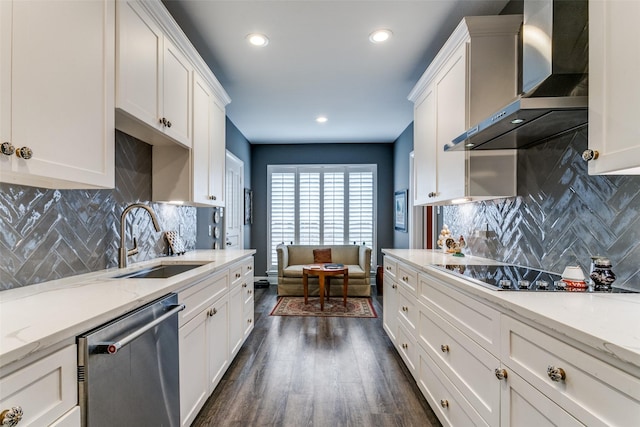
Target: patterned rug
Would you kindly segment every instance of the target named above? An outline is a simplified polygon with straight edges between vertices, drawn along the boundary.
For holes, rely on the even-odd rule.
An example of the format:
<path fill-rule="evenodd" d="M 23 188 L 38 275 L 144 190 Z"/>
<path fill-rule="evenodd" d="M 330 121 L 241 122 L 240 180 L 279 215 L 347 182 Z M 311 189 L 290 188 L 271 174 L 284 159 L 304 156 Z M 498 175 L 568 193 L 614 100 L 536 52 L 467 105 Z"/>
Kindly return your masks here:
<path fill-rule="evenodd" d="M 279 297 L 276 305 L 270 314 L 273 316 L 288 316 L 333 317 L 350 317 L 373 318 L 377 317 L 370 298 L 347 298 L 347 306 L 344 307 L 342 297 L 332 297 L 329 301 L 325 298 L 323 311 L 320 310 L 320 302 L 319 297 L 309 297 L 307 306 L 304 303 L 304 297 Z"/>

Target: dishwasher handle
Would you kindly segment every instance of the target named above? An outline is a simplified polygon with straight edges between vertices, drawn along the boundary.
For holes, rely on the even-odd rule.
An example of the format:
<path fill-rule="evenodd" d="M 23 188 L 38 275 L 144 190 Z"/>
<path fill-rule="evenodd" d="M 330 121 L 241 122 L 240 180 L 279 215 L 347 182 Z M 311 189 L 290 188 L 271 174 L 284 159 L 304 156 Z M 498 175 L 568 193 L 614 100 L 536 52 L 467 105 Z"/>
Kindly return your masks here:
<path fill-rule="evenodd" d="M 118 350 L 132 341 L 149 330 L 153 328 L 175 314 L 185 309 L 187 307 L 183 304 L 173 305 L 169 311 L 156 319 L 117 341 L 102 343 L 96 347 L 96 353 L 107 354 L 117 354 Z"/>

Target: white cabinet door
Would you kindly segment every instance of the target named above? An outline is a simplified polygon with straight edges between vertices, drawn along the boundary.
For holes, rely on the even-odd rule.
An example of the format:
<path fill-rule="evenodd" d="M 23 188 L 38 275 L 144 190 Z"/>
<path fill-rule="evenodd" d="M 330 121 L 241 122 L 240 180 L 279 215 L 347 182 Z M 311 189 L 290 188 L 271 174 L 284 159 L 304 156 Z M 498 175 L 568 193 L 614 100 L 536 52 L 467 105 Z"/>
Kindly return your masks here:
<path fill-rule="evenodd" d="M 437 167 L 436 138 L 436 98 L 433 85 L 429 85 L 426 89 L 424 95 L 416 104 L 414 110 L 414 153 L 415 187 L 413 205 L 422 205 L 427 204 L 434 200 L 438 192 Z"/>
<path fill-rule="evenodd" d="M 205 309 L 179 329 L 180 375 L 180 417 L 182 426 L 189 426 L 194 419 L 205 402 L 209 395 L 208 364 L 208 336 L 207 326 L 209 315 Z"/>
<path fill-rule="evenodd" d="M 507 381 L 503 381 L 503 389 L 501 395 L 501 418 L 500 425 L 507 427 L 560 427 L 583 426 L 583 425 L 552 401 L 546 397 L 516 374 L 509 371 Z"/>
<path fill-rule="evenodd" d="M 162 78 L 162 119 L 166 121 L 163 128 L 164 132 L 175 140 L 188 147 L 192 146 L 190 116 L 192 67 L 186 57 L 165 36 L 163 45 Z"/>
<path fill-rule="evenodd" d="M 193 84 L 193 145 L 192 149 L 193 187 L 193 201 L 197 203 L 209 205 L 214 205 L 212 192 L 213 182 L 213 176 L 210 172 L 213 161 L 212 138 L 213 124 L 213 110 L 214 106 L 213 97 L 209 88 L 205 81 L 196 74 Z"/>
<path fill-rule="evenodd" d="M 436 102 L 436 109 L 437 113 L 436 124 L 437 134 L 435 148 L 437 167 L 437 195 L 430 200 L 435 202 L 463 197 L 466 195 L 465 182 L 466 173 L 465 166 L 465 160 L 466 152 L 445 152 L 443 147 L 467 129 L 468 106 L 467 97 L 467 44 L 463 43 L 453 54 L 435 80 Z"/>
<path fill-rule="evenodd" d="M 391 340 L 391 341 L 395 343 L 397 339 L 397 326 L 398 322 L 397 318 L 398 304 L 398 286 L 395 282 L 392 277 L 388 277 L 386 273 L 383 277 L 383 326 Z M 381 286 L 378 283 L 377 286 Z"/>
<path fill-rule="evenodd" d="M 213 392 L 230 363 L 229 339 L 230 323 L 230 299 L 226 296 L 214 304 L 209 313 L 210 317 L 207 326 L 209 365 L 209 393 Z"/>
<path fill-rule="evenodd" d="M 623 0 L 591 0 L 589 4 L 589 81 L 589 148 L 599 152 L 598 158 L 589 162 L 589 174 L 640 174 L 640 129 L 635 123 L 637 119 L 637 105 L 640 98 L 640 83 L 637 78 L 630 77 L 640 75 L 640 51 L 637 42 L 640 37 L 640 27 L 637 22 L 640 17 L 640 2 Z"/>
<path fill-rule="evenodd" d="M 20 406 L 24 412 L 20 425 L 31 426 L 38 426 L 49 425 L 72 409 L 78 404 L 77 390 L 77 349 L 75 345 L 70 345 L 0 379 L 0 413 L 13 407 Z"/>
<path fill-rule="evenodd" d="M 139 4 L 135 2 L 120 1 L 117 5 L 118 9 L 117 30 L 117 86 L 116 107 L 126 112 L 154 129 L 161 130 L 162 126 L 159 120 L 162 116 L 161 109 L 161 89 L 162 77 L 160 73 L 163 37 L 163 33 Z"/>
<path fill-rule="evenodd" d="M 112 188 L 114 184 L 114 59 L 115 3 L 106 1 L 0 1 L 0 55 L 2 62 L 0 70 L 0 142 L 8 142 L 18 149 L 26 146 L 33 153 L 30 159 L 19 158 L 15 155 L 0 155 L 0 179 L 5 182 L 51 188 Z"/>
<path fill-rule="evenodd" d="M 229 305 L 230 309 L 229 322 L 229 334 L 230 350 L 232 357 L 236 355 L 242 345 L 244 338 L 244 308 L 243 289 L 241 286 L 237 286 L 230 291 L 229 296 Z"/>
<path fill-rule="evenodd" d="M 213 206 L 225 207 L 225 176 L 226 154 L 226 111 L 224 106 L 219 101 L 214 99 L 213 107 L 211 155 L 210 172 L 210 192 L 213 197 L 212 202 Z"/>
<path fill-rule="evenodd" d="M 191 147 L 190 103 L 192 66 L 183 53 L 175 47 L 140 2 L 132 1 L 119 1 L 118 5 L 117 36 L 117 80 L 116 105 L 119 114 L 116 124 L 119 129 L 151 144 L 163 144 L 168 141 L 177 142 L 186 147 Z"/>

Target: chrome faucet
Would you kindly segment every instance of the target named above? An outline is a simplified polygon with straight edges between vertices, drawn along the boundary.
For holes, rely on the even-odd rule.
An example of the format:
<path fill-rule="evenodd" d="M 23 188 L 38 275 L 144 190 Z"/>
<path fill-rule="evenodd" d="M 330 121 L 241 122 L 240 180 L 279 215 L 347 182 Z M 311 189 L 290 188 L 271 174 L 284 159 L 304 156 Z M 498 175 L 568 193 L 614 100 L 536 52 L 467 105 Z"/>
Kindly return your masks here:
<path fill-rule="evenodd" d="M 129 212 L 134 209 L 139 208 L 146 210 L 151 217 L 154 227 L 157 232 L 161 231 L 156 215 L 151 207 L 140 203 L 135 203 L 125 208 L 121 215 L 120 234 L 119 261 L 119 268 L 123 268 L 127 267 L 127 258 L 138 253 L 138 249 L 137 240 L 135 236 L 133 238 L 134 247 L 129 250 L 126 247 L 126 232 L 125 234 L 126 217 Z"/>

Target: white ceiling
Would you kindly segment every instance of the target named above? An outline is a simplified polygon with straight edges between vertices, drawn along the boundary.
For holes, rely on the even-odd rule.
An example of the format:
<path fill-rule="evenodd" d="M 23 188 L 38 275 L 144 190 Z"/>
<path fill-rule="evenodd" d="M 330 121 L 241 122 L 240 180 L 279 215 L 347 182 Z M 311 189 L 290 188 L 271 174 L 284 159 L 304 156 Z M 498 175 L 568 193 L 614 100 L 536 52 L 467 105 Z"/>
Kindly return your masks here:
<path fill-rule="evenodd" d="M 408 94 L 444 42 L 463 16 L 497 14 L 503 9 L 508 0 L 397 0 L 393 1 L 341 0 L 163 0 L 166 6 L 227 91 L 233 101 L 227 107 L 227 116 L 252 144 L 305 143 L 393 142 L 412 121 L 412 105 L 407 99 Z M 368 41 L 369 33 L 378 28 L 392 29 L 393 36 L 387 43 L 375 45 Z M 255 32 L 266 34 L 271 41 L 262 49 L 251 46 L 245 40 L 246 35 Z M 329 120 L 323 124 L 316 123 L 315 118 L 324 114 Z"/>

